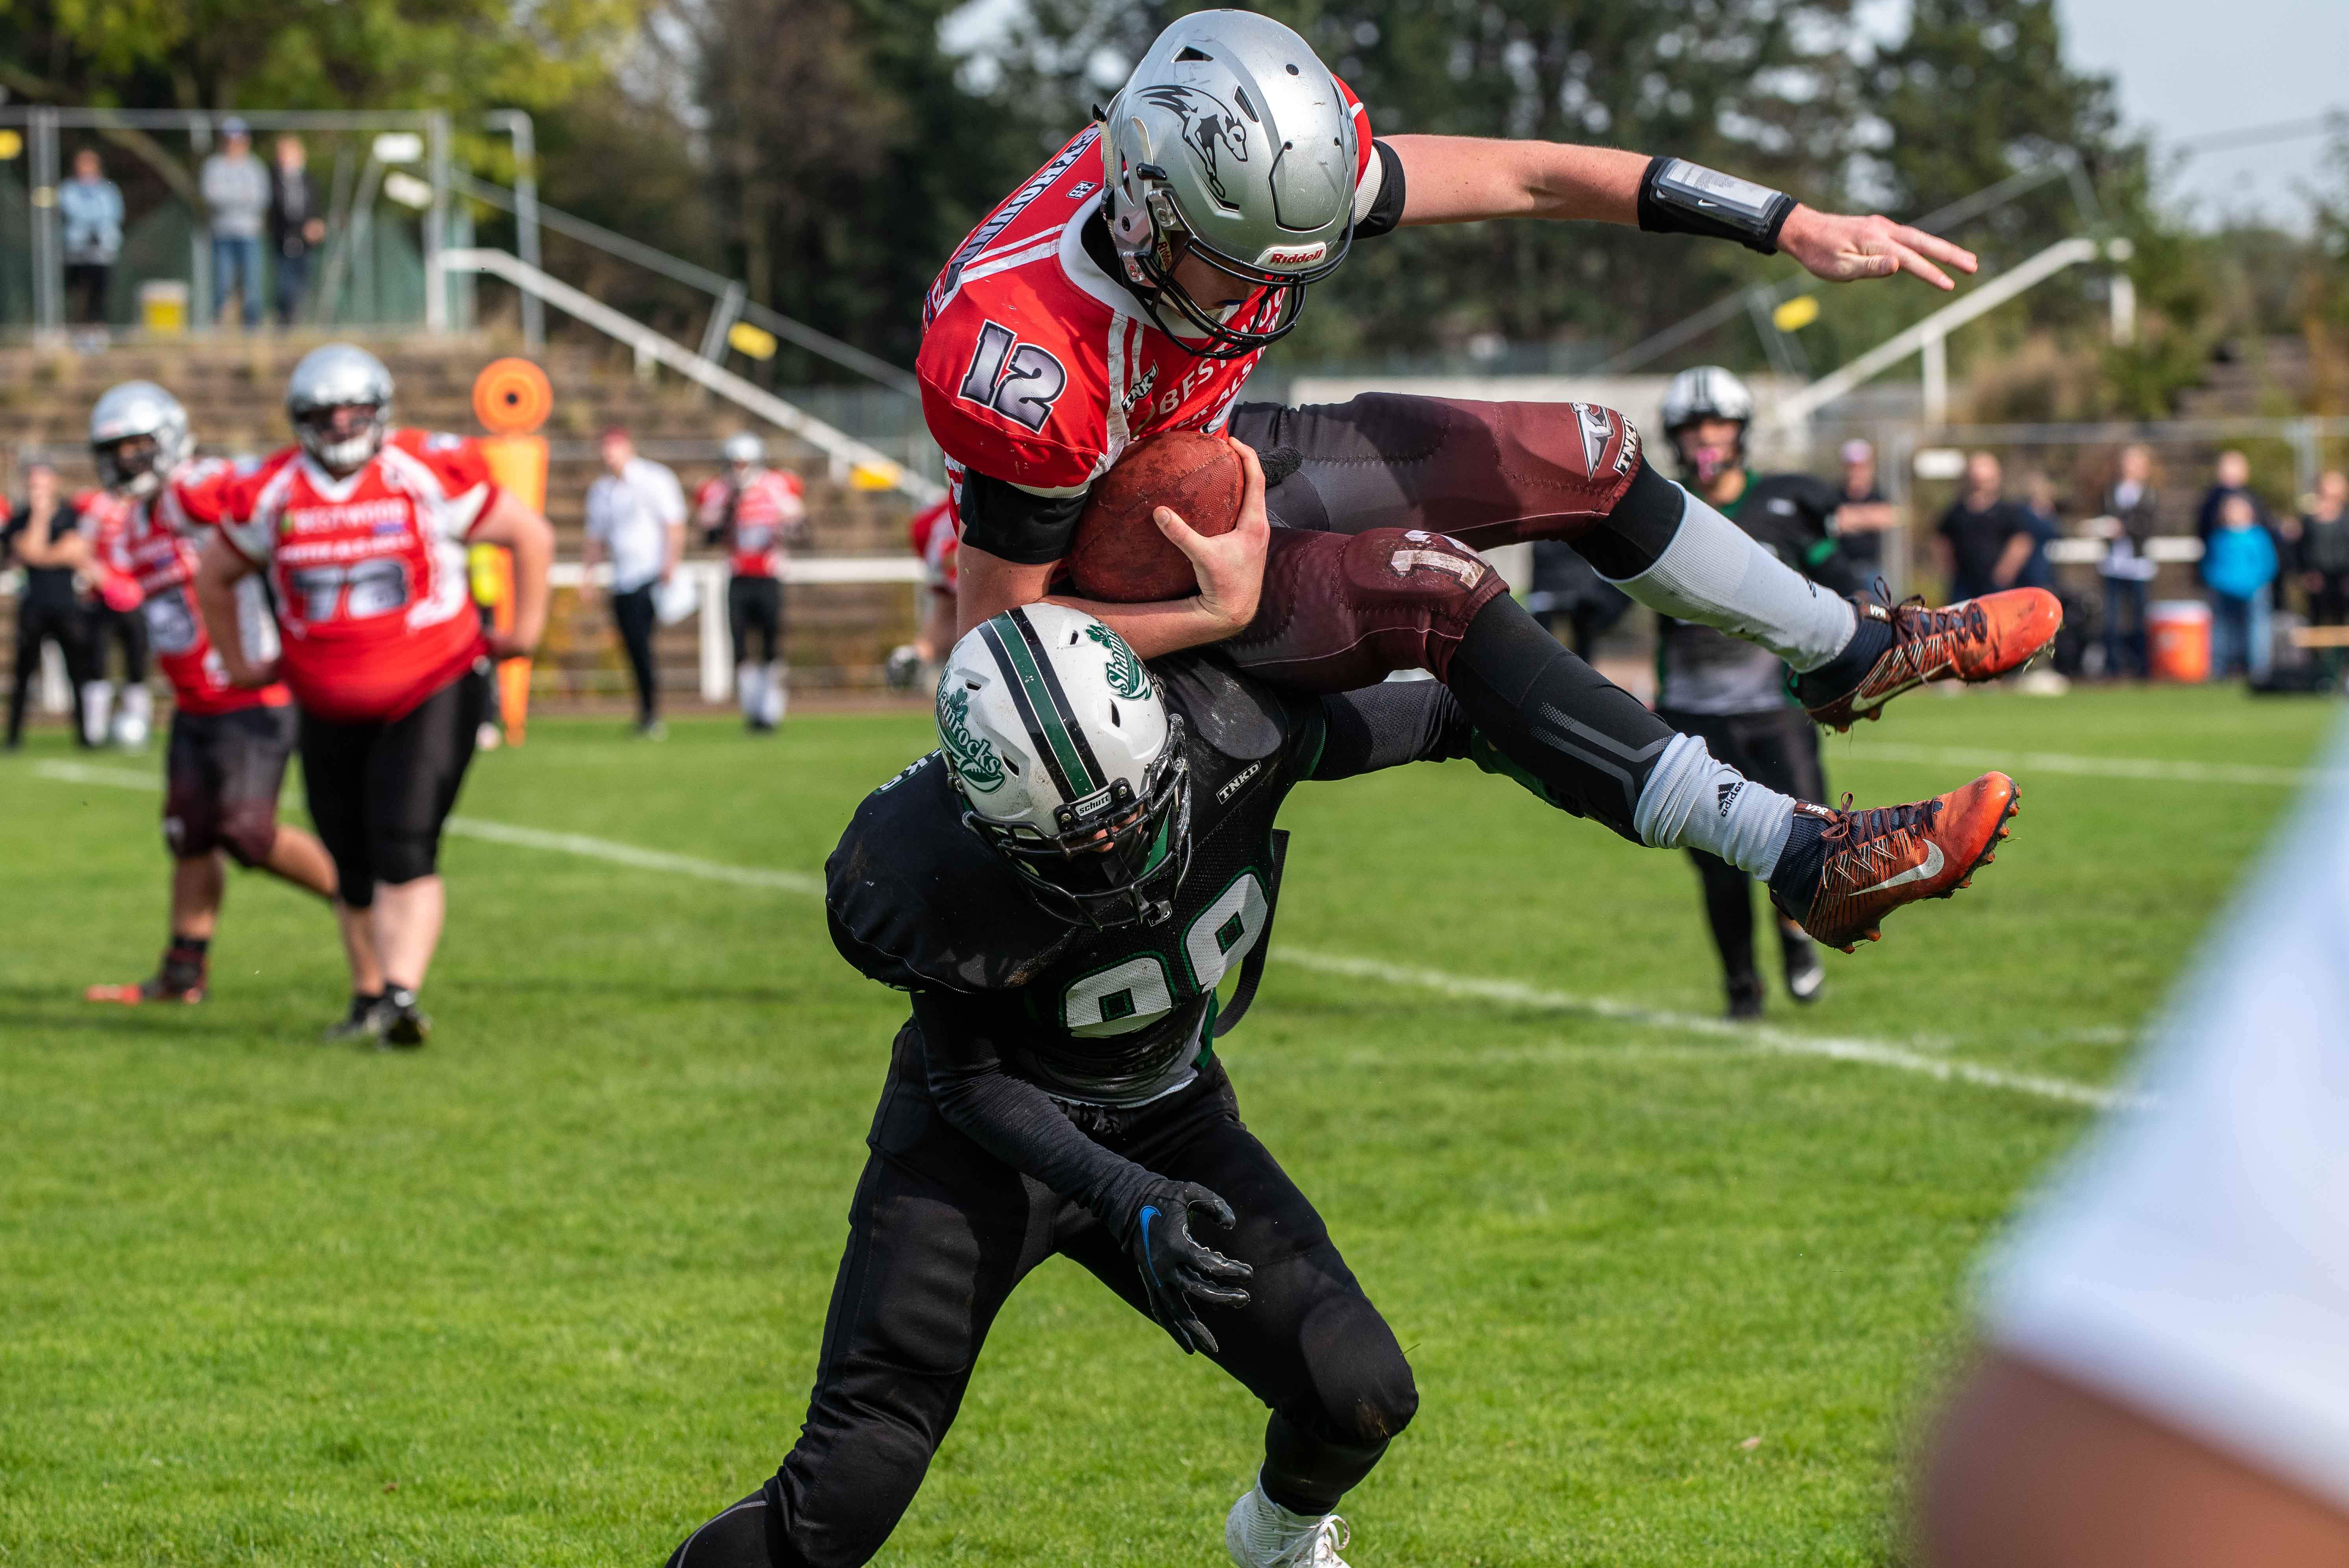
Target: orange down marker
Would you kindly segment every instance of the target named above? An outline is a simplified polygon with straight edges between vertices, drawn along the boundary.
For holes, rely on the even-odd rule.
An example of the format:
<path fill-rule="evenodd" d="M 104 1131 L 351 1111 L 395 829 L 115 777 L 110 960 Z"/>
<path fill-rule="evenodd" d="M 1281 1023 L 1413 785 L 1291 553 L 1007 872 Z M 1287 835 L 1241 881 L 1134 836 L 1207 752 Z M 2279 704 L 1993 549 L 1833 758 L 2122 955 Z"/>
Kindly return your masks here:
<path fill-rule="evenodd" d="M 477 377 L 471 395 L 478 421 L 491 433 L 477 443 L 494 481 L 533 510 L 543 513 L 549 454 L 546 441 L 535 433 L 552 411 L 551 386 L 542 367 L 530 360 L 511 356 L 491 363 Z M 470 579 L 474 600 L 490 611 L 493 626 L 502 631 L 512 629 L 514 612 L 512 552 L 500 545 L 474 544 L 469 551 Z M 508 744 L 524 744 L 533 665 L 528 657 L 507 660 L 498 669 L 501 710 Z"/>

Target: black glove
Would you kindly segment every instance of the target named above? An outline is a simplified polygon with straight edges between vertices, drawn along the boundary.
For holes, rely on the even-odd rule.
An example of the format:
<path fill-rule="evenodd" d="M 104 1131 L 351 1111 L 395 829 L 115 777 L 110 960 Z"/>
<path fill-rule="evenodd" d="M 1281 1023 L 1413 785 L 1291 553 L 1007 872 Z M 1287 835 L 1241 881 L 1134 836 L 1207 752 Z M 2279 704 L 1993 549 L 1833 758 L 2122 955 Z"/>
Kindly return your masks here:
<path fill-rule="evenodd" d="M 1220 1226 L 1230 1228 L 1236 1218 L 1226 1202 L 1201 1184 L 1160 1178 L 1143 1191 L 1124 1243 L 1135 1262 L 1152 1313 L 1187 1355 L 1201 1347 L 1212 1353 L 1219 1349 L 1216 1341 L 1197 1317 L 1194 1301 L 1233 1306 L 1247 1305 L 1248 1292 L 1228 1282 L 1247 1279 L 1254 1271 L 1247 1264 L 1226 1257 L 1195 1240 L 1190 1233 L 1190 1210 L 1206 1209 Z"/>

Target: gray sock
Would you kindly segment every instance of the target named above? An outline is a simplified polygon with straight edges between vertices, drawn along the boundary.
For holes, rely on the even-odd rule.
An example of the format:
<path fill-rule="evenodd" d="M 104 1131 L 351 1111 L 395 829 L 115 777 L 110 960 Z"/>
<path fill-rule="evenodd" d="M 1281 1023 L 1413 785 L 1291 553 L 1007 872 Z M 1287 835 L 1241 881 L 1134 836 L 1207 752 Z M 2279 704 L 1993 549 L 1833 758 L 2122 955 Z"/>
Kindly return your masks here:
<path fill-rule="evenodd" d="M 1765 882 L 1775 870 L 1794 819 L 1794 799 L 1747 779 L 1737 770 L 1712 758 L 1702 738 L 1681 734 L 1671 738 L 1647 779 L 1635 811 L 1634 825 L 1643 841 L 1651 846 L 1704 850 Z"/>
<path fill-rule="evenodd" d="M 1850 642 L 1857 622 L 1851 602 L 1819 587 L 1787 566 L 1707 502 L 1690 494 L 1680 526 L 1652 567 L 1616 584 L 1635 600 L 1673 618 L 1708 625 L 1764 647 L 1804 673 L 1829 661 Z"/>

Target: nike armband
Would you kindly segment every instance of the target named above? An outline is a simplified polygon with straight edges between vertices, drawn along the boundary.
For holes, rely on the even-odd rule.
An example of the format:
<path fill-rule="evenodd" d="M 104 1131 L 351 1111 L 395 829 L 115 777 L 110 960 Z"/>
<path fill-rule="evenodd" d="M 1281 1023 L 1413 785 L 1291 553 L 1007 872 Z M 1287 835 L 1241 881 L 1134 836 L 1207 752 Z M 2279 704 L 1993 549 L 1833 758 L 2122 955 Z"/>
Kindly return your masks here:
<path fill-rule="evenodd" d="M 1732 240 L 1763 254 L 1776 254 L 1778 233 L 1797 201 L 1789 195 L 1675 158 L 1660 155 L 1651 160 L 1643 175 L 1638 196 L 1638 225 L 1644 232 L 1686 233 Z"/>

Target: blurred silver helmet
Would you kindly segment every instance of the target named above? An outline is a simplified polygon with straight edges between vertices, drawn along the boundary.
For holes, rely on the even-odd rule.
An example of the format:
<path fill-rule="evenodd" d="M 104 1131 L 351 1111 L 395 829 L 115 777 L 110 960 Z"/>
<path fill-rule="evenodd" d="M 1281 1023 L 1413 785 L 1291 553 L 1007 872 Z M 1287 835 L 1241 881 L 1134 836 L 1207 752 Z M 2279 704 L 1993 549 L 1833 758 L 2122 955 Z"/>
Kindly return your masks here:
<path fill-rule="evenodd" d="M 375 455 L 390 428 L 393 382 L 389 372 L 376 356 L 350 344 L 330 344 L 311 351 L 298 362 L 288 383 L 285 403 L 297 441 L 324 468 L 336 476 L 354 471 Z M 336 411 L 347 407 L 369 410 L 357 424 L 336 420 Z"/>
<path fill-rule="evenodd" d="M 1300 36 L 1277 21 L 1247 12 L 1217 9 L 1188 15 L 1162 31 L 1107 110 L 1102 141 L 1108 226 L 1130 282 L 1154 303 L 1170 305 L 1207 345 L 1185 344 L 1205 357 L 1237 358 L 1277 340 L 1295 325 L 1309 284 L 1333 273 L 1350 247 L 1359 148 L 1355 121 L 1338 82 Z M 1270 319 L 1253 312 L 1254 325 L 1235 326 L 1172 282 L 1173 269 L 1186 252 L 1207 261 L 1247 291 L 1269 290 Z"/>
<path fill-rule="evenodd" d="M 1662 420 L 1667 434 L 1705 418 L 1750 423 L 1755 407 L 1751 391 L 1743 381 L 1723 366 L 1702 365 L 1678 373 L 1667 386 L 1662 405 Z"/>
<path fill-rule="evenodd" d="M 741 431 L 729 437 L 723 444 L 722 452 L 725 460 L 730 464 L 744 466 L 756 466 L 762 462 L 764 455 L 763 441 L 755 433 Z"/>
<path fill-rule="evenodd" d="M 93 405 L 88 420 L 88 439 L 100 481 L 106 488 L 139 498 L 153 494 L 165 478 L 192 454 L 193 441 L 185 407 L 169 392 L 151 381 L 133 380 L 109 388 Z"/>
<path fill-rule="evenodd" d="M 1747 431 L 1754 414 L 1754 397 L 1745 384 L 1727 369 L 1713 365 L 1682 370 L 1667 385 L 1662 406 L 1662 423 L 1685 475 L 1702 486 L 1711 484 L 1721 473 L 1745 462 Z M 1726 452 L 1701 447 L 1683 447 L 1677 438 L 1680 431 L 1707 418 L 1734 422 L 1739 428 Z"/>

